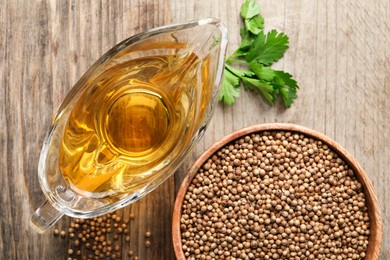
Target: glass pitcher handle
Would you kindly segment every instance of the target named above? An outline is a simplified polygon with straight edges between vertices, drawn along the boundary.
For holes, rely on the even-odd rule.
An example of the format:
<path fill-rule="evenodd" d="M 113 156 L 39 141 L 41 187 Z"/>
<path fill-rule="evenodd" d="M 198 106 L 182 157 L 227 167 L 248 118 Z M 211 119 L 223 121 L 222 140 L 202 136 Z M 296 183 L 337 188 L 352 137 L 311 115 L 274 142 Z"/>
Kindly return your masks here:
<path fill-rule="evenodd" d="M 35 231 L 39 233 L 43 233 L 47 230 L 63 216 L 63 213 L 54 208 L 47 200 L 35 211 L 30 220 L 30 225 Z"/>

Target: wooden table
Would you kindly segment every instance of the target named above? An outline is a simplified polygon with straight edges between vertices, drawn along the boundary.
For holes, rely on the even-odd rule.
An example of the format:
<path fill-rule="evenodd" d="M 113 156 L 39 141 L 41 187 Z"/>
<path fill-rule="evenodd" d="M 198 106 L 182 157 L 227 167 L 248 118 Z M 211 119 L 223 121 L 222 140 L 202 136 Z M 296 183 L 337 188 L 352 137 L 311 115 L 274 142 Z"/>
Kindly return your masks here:
<path fill-rule="evenodd" d="M 152 193 L 125 210 L 136 215 L 131 231 L 131 246 L 140 259 L 174 259 L 171 237 L 171 219 L 175 194 L 190 164 L 211 144 L 226 134 L 242 127 L 264 122 L 289 122 L 303 125 L 324 133 L 338 142 L 354 155 L 366 171 L 378 193 L 384 224 L 384 233 L 381 259 L 390 259 L 390 180 L 389 171 L 390 160 L 390 1 L 336 0 L 323 1 L 283 0 L 267 1 L 260 1 L 267 29 L 276 28 L 290 36 L 290 48 L 283 59 L 275 67 L 290 71 L 300 83 L 299 97 L 290 109 L 284 110 L 280 103 L 275 107 L 269 107 L 255 94 L 241 91 L 241 96 L 233 106 L 218 105 L 211 123 L 203 139 L 190 157 L 175 175 Z M 111 47 L 128 36 L 157 26 L 211 16 L 220 18 L 228 27 L 230 39 L 229 54 L 239 43 L 239 9 L 242 1 L 229 0 L 197 1 L 164 0 L 94 1 L 19 1 L 2 0 L 0 11 L 0 185 L 2 190 L 0 198 L 1 226 L 0 241 L 0 259 L 65 259 L 70 239 L 53 238 L 51 231 L 41 235 L 36 234 L 29 226 L 30 215 L 44 200 L 37 178 L 37 165 L 41 146 L 48 126 L 54 113 L 70 88 L 95 60 Z M 143 233 L 148 229 L 153 232 L 152 247 L 145 250 Z M 66 228 L 70 220 L 66 216 L 56 227 Z"/>

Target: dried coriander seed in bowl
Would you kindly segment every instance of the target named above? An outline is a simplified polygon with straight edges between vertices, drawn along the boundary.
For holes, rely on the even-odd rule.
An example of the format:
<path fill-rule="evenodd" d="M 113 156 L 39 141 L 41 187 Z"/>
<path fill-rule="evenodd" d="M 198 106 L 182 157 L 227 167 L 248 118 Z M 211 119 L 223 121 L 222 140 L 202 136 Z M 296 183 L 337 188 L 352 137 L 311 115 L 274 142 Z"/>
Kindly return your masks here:
<path fill-rule="evenodd" d="M 381 236 L 380 215 L 374 206 L 379 207 L 371 184 L 358 164 L 351 161 L 347 152 L 328 138 L 309 129 L 288 124 L 266 124 L 244 129 L 223 139 L 203 154 L 191 169 L 180 190 L 176 201 L 173 224 L 173 237 L 176 256 L 180 259 L 375 259 L 379 253 Z"/>

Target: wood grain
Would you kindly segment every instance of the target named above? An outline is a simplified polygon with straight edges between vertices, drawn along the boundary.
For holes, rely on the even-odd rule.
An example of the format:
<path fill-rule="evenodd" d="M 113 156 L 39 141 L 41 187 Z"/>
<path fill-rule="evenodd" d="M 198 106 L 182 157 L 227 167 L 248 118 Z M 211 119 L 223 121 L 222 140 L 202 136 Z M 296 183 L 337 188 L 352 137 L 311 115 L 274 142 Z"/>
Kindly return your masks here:
<path fill-rule="evenodd" d="M 362 165 L 377 192 L 383 219 L 383 243 L 380 259 L 390 259 L 390 179 L 387 174 L 390 160 L 390 56 L 390 0 L 375 1 L 353 0 L 340 1 L 282 0 L 268 1 L 260 0 L 267 29 L 276 28 L 290 36 L 290 47 L 285 56 L 275 67 L 292 72 L 300 84 L 299 97 L 290 109 L 284 110 L 280 104 L 275 107 L 269 107 L 256 95 L 245 91 L 231 108 L 219 104 L 205 136 L 192 155 L 176 174 L 155 191 L 123 212 L 135 211 L 137 220 L 132 227 L 132 245 L 141 259 L 174 259 L 171 235 L 171 221 L 175 192 L 186 174 L 186 169 L 205 149 L 217 140 L 236 129 L 262 122 L 291 122 L 312 128 L 327 135 L 345 147 Z M 228 26 L 230 39 L 229 53 L 238 46 L 240 19 L 238 13 L 242 1 L 228 0 L 202 1 L 125 0 L 103 1 L 54 1 L 2 0 L 0 11 L 0 186 L 2 190 L 0 197 L 0 259 L 65 259 L 69 240 L 53 239 L 52 234 L 36 235 L 29 226 L 29 216 L 44 200 L 37 178 L 37 167 L 39 154 L 46 130 L 56 109 L 71 87 L 96 59 L 116 43 L 131 35 L 160 25 L 210 16 L 219 17 Z M 153 230 L 154 238 L 151 250 L 144 250 L 143 233 L 148 227 Z M 69 218 L 64 218 L 58 226 L 68 226 Z"/>

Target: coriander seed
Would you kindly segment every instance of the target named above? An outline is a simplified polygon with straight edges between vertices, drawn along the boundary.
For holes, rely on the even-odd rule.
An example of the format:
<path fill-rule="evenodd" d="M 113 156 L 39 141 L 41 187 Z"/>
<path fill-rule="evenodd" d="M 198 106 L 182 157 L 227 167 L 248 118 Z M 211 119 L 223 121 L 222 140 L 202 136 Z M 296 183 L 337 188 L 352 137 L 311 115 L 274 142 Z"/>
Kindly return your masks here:
<path fill-rule="evenodd" d="M 214 153 L 198 170 L 187 190 L 183 200 L 180 224 L 182 248 L 185 257 L 189 259 L 209 259 L 233 257 L 243 259 L 363 259 L 368 246 L 369 220 L 365 196 L 362 186 L 349 166 L 339 155 L 323 142 L 299 133 L 280 131 L 266 131 L 238 138 Z"/>

